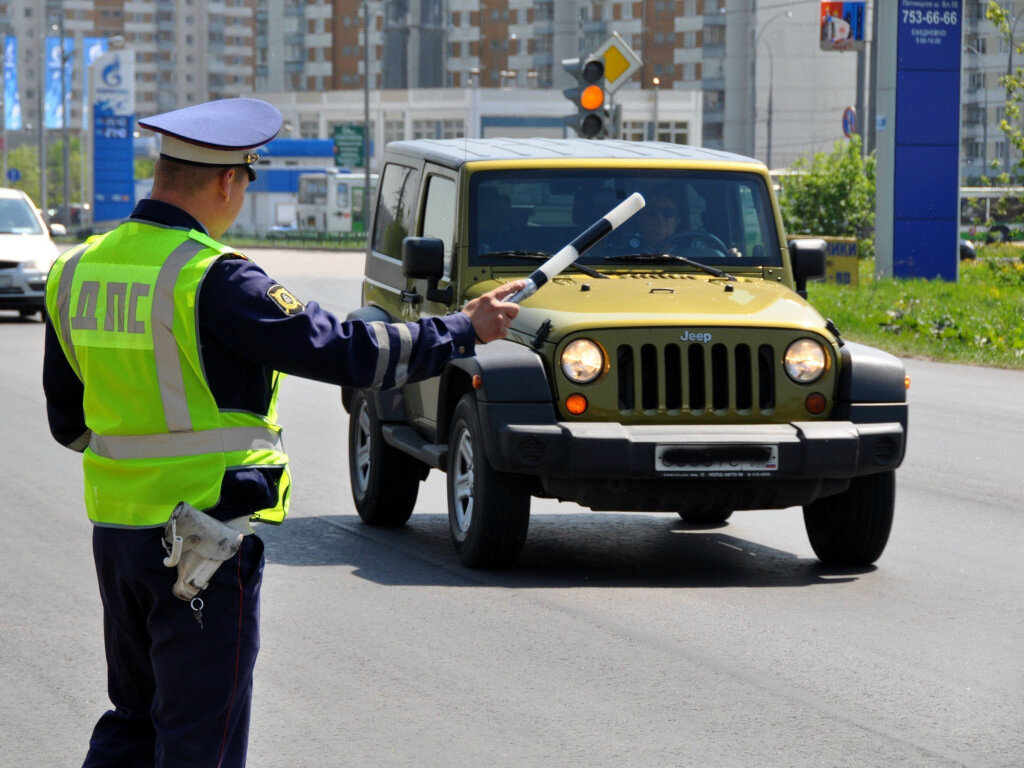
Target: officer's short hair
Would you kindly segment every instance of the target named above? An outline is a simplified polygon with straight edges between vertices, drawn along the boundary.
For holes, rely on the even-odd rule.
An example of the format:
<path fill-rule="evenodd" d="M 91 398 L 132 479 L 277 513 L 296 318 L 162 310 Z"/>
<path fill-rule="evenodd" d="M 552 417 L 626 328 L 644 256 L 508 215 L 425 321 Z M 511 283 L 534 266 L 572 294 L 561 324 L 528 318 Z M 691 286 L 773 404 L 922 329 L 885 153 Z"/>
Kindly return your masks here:
<path fill-rule="evenodd" d="M 166 156 L 162 156 L 156 162 L 154 169 L 154 185 L 170 188 L 185 194 L 195 194 L 199 192 L 226 170 L 225 166 L 199 166 L 178 161 Z M 244 166 L 240 166 L 236 169 L 241 174 L 245 173 Z"/>

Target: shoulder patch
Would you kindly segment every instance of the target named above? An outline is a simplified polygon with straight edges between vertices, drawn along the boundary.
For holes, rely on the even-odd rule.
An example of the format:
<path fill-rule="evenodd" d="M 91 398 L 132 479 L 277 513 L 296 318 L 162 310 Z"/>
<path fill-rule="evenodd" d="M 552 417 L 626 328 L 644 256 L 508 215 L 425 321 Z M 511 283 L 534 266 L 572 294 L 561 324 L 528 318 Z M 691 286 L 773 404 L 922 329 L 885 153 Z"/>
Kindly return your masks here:
<path fill-rule="evenodd" d="M 304 304 L 300 301 L 289 291 L 280 284 L 275 284 L 267 291 L 267 296 L 287 315 L 292 315 L 300 313 L 305 309 Z"/>

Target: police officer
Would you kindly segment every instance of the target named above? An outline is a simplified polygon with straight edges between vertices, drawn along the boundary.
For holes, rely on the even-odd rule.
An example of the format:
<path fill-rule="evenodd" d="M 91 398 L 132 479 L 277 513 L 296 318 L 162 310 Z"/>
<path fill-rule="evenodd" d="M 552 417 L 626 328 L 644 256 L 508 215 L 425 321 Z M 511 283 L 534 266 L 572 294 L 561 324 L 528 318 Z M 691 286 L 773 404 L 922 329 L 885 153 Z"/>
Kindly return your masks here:
<path fill-rule="evenodd" d="M 245 765 L 254 664 L 259 646 L 259 600 L 264 546 L 247 521 L 281 522 L 287 512 L 290 480 L 276 415 L 280 372 L 358 388 L 388 388 L 435 375 L 452 358 L 473 354 L 475 344 L 504 337 L 519 307 L 501 300 L 522 286 L 522 280 L 468 302 L 460 313 L 406 324 L 343 322 L 314 302 L 304 303 L 243 255 L 218 242 L 240 211 L 257 156 L 254 150 L 278 134 L 283 122 L 277 108 L 256 99 L 228 99 L 190 107 L 138 121 L 162 136 L 152 192 L 119 227 L 63 254 L 48 277 L 44 383 L 51 432 L 57 441 L 83 454 L 86 510 L 93 526 L 93 550 L 103 610 L 109 696 L 114 706 L 95 726 L 84 766 L 232 767 Z M 166 528 L 172 509 L 184 500 L 214 525 L 226 525 L 245 534 L 237 553 L 215 570 L 200 607 L 171 596 L 176 574 L 164 565 Z"/>

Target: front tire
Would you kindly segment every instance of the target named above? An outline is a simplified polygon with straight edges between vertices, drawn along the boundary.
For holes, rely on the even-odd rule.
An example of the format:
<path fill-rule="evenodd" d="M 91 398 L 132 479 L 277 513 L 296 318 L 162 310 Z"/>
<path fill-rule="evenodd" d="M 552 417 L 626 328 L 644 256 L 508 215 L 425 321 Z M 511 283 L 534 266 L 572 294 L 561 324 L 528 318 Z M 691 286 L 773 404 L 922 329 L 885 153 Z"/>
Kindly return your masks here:
<path fill-rule="evenodd" d="M 450 434 L 447 473 L 449 523 L 452 542 L 464 565 L 476 568 L 495 568 L 509 566 L 516 560 L 524 545 L 529 523 L 530 494 L 523 479 L 513 474 L 494 470 L 487 461 L 475 396 L 468 394 L 462 397 L 455 410 Z"/>
<path fill-rule="evenodd" d="M 417 460 L 389 445 L 384 440 L 379 419 L 371 399 L 366 391 L 358 390 L 352 397 L 349 425 L 349 459 L 350 481 L 353 498 L 358 513 L 363 522 L 375 526 L 399 526 L 408 521 L 416 502 L 423 468 Z"/>
<path fill-rule="evenodd" d="M 819 499 L 804 507 L 805 526 L 812 548 L 822 563 L 829 565 L 865 566 L 871 564 L 881 556 L 890 534 L 893 519 L 895 498 L 895 471 L 889 471 L 853 478 L 846 492 Z"/>

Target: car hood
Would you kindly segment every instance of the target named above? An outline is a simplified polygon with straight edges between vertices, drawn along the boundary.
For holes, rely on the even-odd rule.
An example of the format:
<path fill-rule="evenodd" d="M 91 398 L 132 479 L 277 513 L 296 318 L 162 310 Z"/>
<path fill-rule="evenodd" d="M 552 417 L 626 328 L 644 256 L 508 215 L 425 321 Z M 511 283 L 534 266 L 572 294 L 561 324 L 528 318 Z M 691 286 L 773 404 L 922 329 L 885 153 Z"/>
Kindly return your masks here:
<path fill-rule="evenodd" d="M 784 285 L 766 280 L 741 278 L 731 281 L 683 273 L 651 274 L 617 275 L 608 280 L 577 276 L 556 278 L 522 303 L 520 312 L 513 324 L 513 329 L 532 335 L 545 319 L 552 322 L 550 341 L 554 341 L 578 330 L 629 326 L 750 327 L 796 328 L 819 332 L 825 327 L 825 320 L 808 302 Z M 481 289 L 493 288 L 497 283 L 491 283 Z"/>
<path fill-rule="evenodd" d="M 45 258 L 51 262 L 58 258 L 59 252 L 56 246 L 47 235 L 9 234 L 0 234 L 0 261 L 27 262 Z"/>

